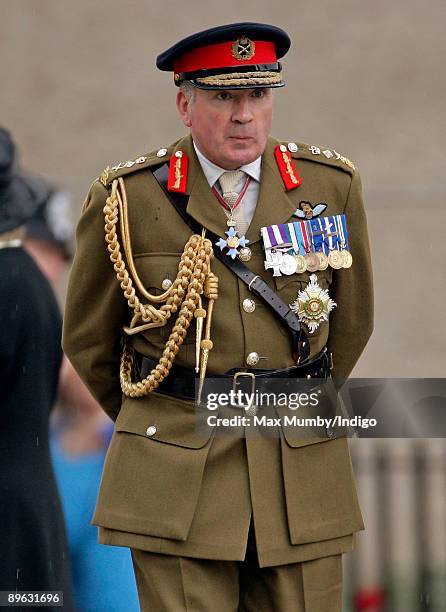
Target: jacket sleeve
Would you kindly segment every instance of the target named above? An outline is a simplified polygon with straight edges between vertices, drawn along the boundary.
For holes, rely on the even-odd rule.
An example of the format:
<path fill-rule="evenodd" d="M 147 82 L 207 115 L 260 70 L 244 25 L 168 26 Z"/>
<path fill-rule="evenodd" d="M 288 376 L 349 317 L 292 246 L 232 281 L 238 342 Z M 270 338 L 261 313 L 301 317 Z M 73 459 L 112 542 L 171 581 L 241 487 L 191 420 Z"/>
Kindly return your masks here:
<path fill-rule="evenodd" d="M 109 192 L 97 180 L 92 186 L 83 207 L 76 234 L 76 251 L 68 285 L 63 331 L 63 348 L 67 356 L 92 394 L 112 420 L 116 420 L 120 409 L 122 396 L 119 378 L 122 328 L 126 321 L 127 304 L 114 271 L 105 240 L 103 208 Z"/>
<path fill-rule="evenodd" d="M 348 377 L 356 364 L 368 341 L 373 330 L 374 305 L 373 300 L 373 281 L 367 223 L 362 197 L 361 178 L 356 170 L 352 179 L 344 211 L 346 218 L 350 250 L 353 260 L 352 266 L 347 269 L 334 270 L 333 277 L 331 296 L 338 306 L 331 312 L 330 319 L 329 337 L 327 343 L 328 351 L 332 353 L 333 363 L 332 375 L 336 382 L 336 386 L 341 386 Z"/>

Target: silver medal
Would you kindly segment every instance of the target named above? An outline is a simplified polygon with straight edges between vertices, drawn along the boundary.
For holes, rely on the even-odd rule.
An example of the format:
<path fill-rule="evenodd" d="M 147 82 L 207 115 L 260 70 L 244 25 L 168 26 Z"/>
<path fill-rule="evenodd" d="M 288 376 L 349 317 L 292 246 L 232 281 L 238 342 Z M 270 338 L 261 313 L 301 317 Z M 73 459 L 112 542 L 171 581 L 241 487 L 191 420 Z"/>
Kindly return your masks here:
<path fill-rule="evenodd" d="M 288 254 L 284 254 L 281 261 L 280 266 L 280 271 L 282 274 L 289 275 L 296 273 L 298 265 L 296 260 L 293 256 Z"/>
<path fill-rule="evenodd" d="M 283 253 L 279 251 L 273 251 L 269 249 L 266 252 L 266 260 L 263 262 L 266 270 L 273 268 L 273 276 L 281 276 L 281 265 L 283 257 Z"/>

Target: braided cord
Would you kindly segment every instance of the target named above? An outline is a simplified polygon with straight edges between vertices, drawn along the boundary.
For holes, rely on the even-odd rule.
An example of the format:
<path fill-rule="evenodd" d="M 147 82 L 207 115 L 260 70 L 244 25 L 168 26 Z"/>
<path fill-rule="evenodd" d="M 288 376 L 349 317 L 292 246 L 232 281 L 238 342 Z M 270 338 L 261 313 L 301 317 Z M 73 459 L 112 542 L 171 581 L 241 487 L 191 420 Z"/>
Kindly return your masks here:
<path fill-rule="evenodd" d="M 129 334 L 146 329 L 163 326 L 171 316 L 179 310 L 177 319 L 158 363 L 142 381 L 132 382 L 132 375 L 134 356 L 133 348 L 125 341 L 121 359 L 120 374 L 121 387 L 124 394 L 131 397 L 142 397 L 154 390 L 169 373 L 178 352 L 184 340 L 202 293 L 214 300 L 216 294 L 215 285 L 218 280 L 210 271 L 210 260 L 213 253 L 211 241 L 202 236 L 195 234 L 191 236 L 185 246 L 179 263 L 177 276 L 170 289 L 160 296 L 152 295 L 144 289 L 144 298 L 159 304 L 161 297 L 167 301 L 159 309 L 148 303 L 143 304 L 136 293 L 132 276 L 139 290 L 142 286 L 133 263 L 128 226 L 127 202 L 123 179 L 113 181 L 111 194 L 107 199 L 103 210 L 105 217 L 105 238 L 115 272 L 129 307 L 134 313 L 130 327 L 123 329 Z M 121 231 L 124 249 L 132 274 L 129 273 L 122 255 L 116 228 L 118 223 L 119 213 L 121 213 Z M 135 327 L 141 321 L 142 325 Z"/>
<path fill-rule="evenodd" d="M 199 84 L 220 86 L 239 85 L 267 85 L 280 83 L 282 80 L 282 75 L 279 73 L 270 71 L 261 73 L 257 72 L 235 73 L 230 73 L 197 78 L 195 79 Z"/>

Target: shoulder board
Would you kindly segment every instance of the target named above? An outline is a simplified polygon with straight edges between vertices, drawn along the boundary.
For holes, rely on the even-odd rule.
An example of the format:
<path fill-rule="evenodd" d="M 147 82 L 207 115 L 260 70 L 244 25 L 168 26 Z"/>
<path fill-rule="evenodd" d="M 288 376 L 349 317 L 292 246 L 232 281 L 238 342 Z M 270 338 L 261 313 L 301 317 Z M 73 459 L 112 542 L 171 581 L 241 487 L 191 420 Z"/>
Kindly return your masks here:
<path fill-rule="evenodd" d="M 124 161 L 112 166 L 107 166 L 98 178 L 98 180 L 107 188 L 111 185 L 112 181 L 118 178 L 146 168 L 161 164 L 169 160 L 171 155 L 175 148 L 175 144 L 167 148 L 161 148 L 146 154 L 137 157 L 131 160 Z"/>
<path fill-rule="evenodd" d="M 280 144 L 284 144 L 290 152 L 293 158 L 298 159 L 306 159 L 312 161 L 321 163 L 339 168 L 353 175 L 356 169 L 352 161 L 334 149 L 315 145 L 311 145 L 304 143 L 288 142 L 284 142 Z"/>

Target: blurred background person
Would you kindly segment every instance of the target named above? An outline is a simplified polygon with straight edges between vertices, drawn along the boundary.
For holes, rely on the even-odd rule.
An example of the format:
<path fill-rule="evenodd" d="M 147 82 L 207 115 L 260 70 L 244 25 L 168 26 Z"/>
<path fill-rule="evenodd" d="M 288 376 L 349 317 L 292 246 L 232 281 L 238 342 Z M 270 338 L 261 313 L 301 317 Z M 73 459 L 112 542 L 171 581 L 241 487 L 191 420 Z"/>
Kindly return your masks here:
<path fill-rule="evenodd" d="M 93 398 L 65 356 L 60 371 L 58 402 L 52 417 L 51 451 L 66 522 L 72 571 L 74 599 L 78 611 L 106 610 L 112 612 L 131 612 L 139 609 L 129 550 L 122 548 L 113 549 L 97 543 L 96 527 L 90 524 L 94 508 L 106 451 L 113 427 L 111 421 Z M 73 252 L 72 198 L 69 192 L 48 186 L 47 197 L 42 201 L 26 224 L 23 242 L 25 248 L 33 257 L 41 270 L 59 295 Z"/>
<path fill-rule="evenodd" d="M 56 397 L 62 353 L 60 348 L 61 318 L 56 299 L 49 283 L 31 258 L 22 247 L 23 224 L 48 196 L 46 185 L 39 180 L 27 177 L 18 171 L 15 159 L 15 146 L 8 131 L 0 127 L 0 382 L 2 393 L 0 408 L 0 552 L 0 591 L 63 591 L 64 610 L 72 610 L 68 551 L 62 512 L 50 457 L 49 440 L 49 416 Z"/>

